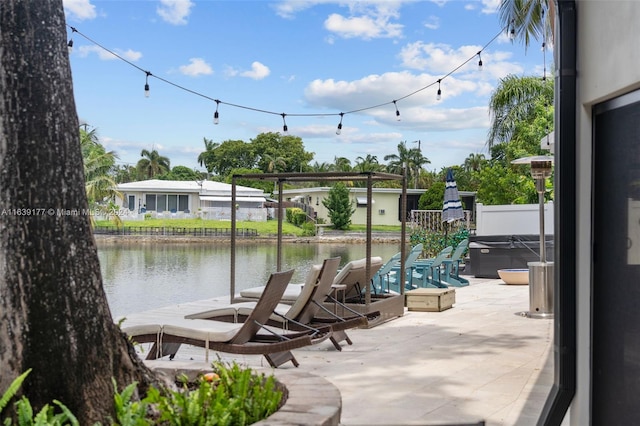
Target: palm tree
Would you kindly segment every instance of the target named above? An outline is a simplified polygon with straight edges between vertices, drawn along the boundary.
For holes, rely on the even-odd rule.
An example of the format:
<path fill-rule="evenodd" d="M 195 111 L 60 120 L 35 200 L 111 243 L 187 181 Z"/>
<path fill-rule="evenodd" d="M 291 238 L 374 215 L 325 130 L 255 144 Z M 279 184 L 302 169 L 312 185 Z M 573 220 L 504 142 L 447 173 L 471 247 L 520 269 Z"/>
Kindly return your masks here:
<path fill-rule="evenodd" d="M 85 129 L 81 129 L 80 134 L 81 150 L 83 158 L 83 163 L 85 178 L 85 189 L 89 205 L 93 210 L 98 212 L 119 226 L 123 223 L 119 215 L 115 214 L 118 208 L 115 203 L 116 198 L 121 196 L 112 174 L 115 169 L 115 162 L 118 157 L 114 151 L 106 151 L 103 145 L 99 142 L 96 129 L 92 129 L 89 133 Z M 91 215 L 91 222 L 94 223 L 94 217 Z"/>
<path fill-rule="evenodd" d="M 384 156 L 384 160 L 388 162 L 386 168 L 391 173 L 403 175 L 406 167 L 407 179 L 414 182 L 414 188 L 418 186 L 418 178 L 423 165 L 430 163 L 430 160 L 424 156 L 419 148 L 408 149 L 406 145 L 406 141 L 397 144 L 398 154 L 392 154 Z"/>
<path fill-rule="evenodd" d="M 219 147 L 220 144 L 212 141 L 212 140 L 203 137 L 203 141 L 205 146 L 205 151 L 199 154 L 197 160 L 200 166 L 204 165 L 208 172 L 211 173 L 213 169 L 214 150 Z"/>
<path fill-rule="evenodd" d="M 486 161 L 484 154 L 478 153 L 472 153 L 464 160 L 464 169 L 469 172 L 474 171 L 479 171 L 483 165 Z"/>
<path fill-rule="evenodd" d="M 502 0 L 499 9 L 499 19 L 502 25 L 512 34 L 514 38 L 523 42 L 527 48 L 532 38 L 546 42 L 547 40 L 553 41 L 554 34 L 555 7 L 554 0 Z"/>
<path fill-rule="evenodd" d="M 351 162 L 348 158 L 335 156 L 334 158 L 334 162 L 332 166 L 332 171 L 347 172 L 352 171 Z"/>
<path fill-rule="evenodd" d="M 520 123 L 533 121 L 537 115 L 540 104 L 547 105 L 553 105 L 554 85 L 552 79 L 542 79 L 538 77 L 522 77 L 510 75 L 501 80 L 498 86 L 491 96 L 489 106 L 491 113 L 491 124 L 488 135 L 487 144 L 490 148 L 499 143 L 508 142 L 513 138 Z"/>
<path fill-rule="evenodd" d="M 284 158 L 279 156 L 275 157 L 268 154 L 264 154 L 263 157 L 267 162 L 267 172 L 270 173 L 277 173 L 279 168 L 279 165 L 283 170 L 286 166 L 286 162 Z"/>
<path fill-rule="evenodd" d="M 356 159 L 356 163 L 354 169 L 361 172 L 371 172 L 380 171 L 382 168 L 378 161 L 377 156 L 372 156 L 371 154 L 367 154 L 366 157 L 358 156 Z"/>
<path fill-rule="evenodd" d="M 154 148 L 150 151 L 143 149 L 141 152 L 142 159 L 138 161 L 137 168 L 140 176 L 150 179 L 157 175 L 161 175 L 170 171 L 170 161 L 168 157 L 162 156 Z"/>

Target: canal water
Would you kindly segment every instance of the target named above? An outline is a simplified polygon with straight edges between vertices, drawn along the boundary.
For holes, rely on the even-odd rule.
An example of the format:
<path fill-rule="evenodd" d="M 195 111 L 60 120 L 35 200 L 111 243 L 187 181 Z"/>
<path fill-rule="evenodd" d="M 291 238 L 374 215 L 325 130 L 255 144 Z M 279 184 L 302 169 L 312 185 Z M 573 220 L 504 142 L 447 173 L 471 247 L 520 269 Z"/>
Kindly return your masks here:
<path fill-rule="evenodd" d="M 219 243 L 193 244 L 170 243 L 132 244 L 97 243 L 104 286 L 113 318 L 129 314 L 197 300 L 229 295 L 230 259 L 230 243 Z M 303 282 L 306 274 L 312 265 L 321 263 L 323 259 L 336 256 L 341 256 L 341 266 L 350 261 L 364 258 L 366 250 L 365 243 L 336 244 L 332 243 L 284 243 L 282 254 L 282 270 L 294 268 L 293 282 Z M 276 271 L 277 253 L 276 244 L 262 243 L 250 244 L 244 243 L 236 245 L 236 291 L 265 284 L 270 273 Z M 399 243 L 378 243 L 372 245 L 372 255 L 382 257 L 384 262 L 400 250 Z"/>

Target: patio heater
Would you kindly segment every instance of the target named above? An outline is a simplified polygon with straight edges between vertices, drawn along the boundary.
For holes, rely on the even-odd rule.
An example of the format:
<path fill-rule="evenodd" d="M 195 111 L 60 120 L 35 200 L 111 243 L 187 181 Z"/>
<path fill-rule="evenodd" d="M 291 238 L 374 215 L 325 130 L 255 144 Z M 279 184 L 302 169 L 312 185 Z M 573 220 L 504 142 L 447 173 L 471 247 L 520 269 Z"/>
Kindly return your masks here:
<path fill-rule="evenodd" d="M 546 248 L 544 218 L 544 204 L 545 180 L 551 176 L 553 157 L 549 156 L 532 156 L 522 158 L 512 161 L 512 164 L 528 164 L 531 168 L 531 174 L 536 183 L 536 189 L 538 193 L 539 207 L 539 215 L 540 235 L 539 240 L 540 254 L 540 258 L 539 262 L 528 262 L 529 272 L 529 286 L 530 304 L 529 311 L 527 315 L 532 318 L 548 318 L 553 316 L 554 276 L 554 267 L 553 262 L 547 262 L 546 257 Z"/>

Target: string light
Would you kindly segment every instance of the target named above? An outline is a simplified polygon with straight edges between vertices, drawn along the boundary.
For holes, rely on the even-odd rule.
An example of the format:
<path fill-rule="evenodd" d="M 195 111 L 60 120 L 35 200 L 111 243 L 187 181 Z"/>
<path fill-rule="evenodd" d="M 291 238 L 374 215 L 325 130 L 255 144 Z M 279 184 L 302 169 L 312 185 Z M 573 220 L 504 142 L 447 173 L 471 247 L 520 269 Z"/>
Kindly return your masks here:
<path fill-rule="evenodd" d="M 397 121 L 401 121 L 400 114 L 400 113 L 397 106 L 396 102 L 398 101 L 394 100 L 393 99 L 393 103 L 395 107 L 395 113 Z"/>
<path fill-rule="evenodd" d="M 513 19 L 511 22 L 509 34 L 509 39 L 513 41 L 514 40 L 516 35 L 515 32 L 515 24 Z"/>
<path fill-rule="evenodd" d="M 483 67 L 483 63 L 481 57 L 481 52 L 480 50 L 477 54 L 479 59 L 478 64 L 478 70 L 481 71 L 482 71 Z"/>
<path fill-rule="evenodd" d="M 72 32 L 78 32 L 79 35 L 117 58 L 142 72 L 145 72 L 145 97 L 150 97 L 149 81 L 149 77 L 153 77 L 177 88 L 208 100 L 216 102 L 216 109 L 214 113 L 214 124 L 219 124 L 219 114 L 218 109 L 220 104 L 224 104 L 233 107 L 261 113 L 283 116 L 283 130 L 286 135 L 288 132 L 288 127 L 286 123 L 286 116 L 311 117 L 340 116 L 340 120 L 335 134 L 341 134 L 343 118 L 345 114 L 354 114 L 382 107 L 393 103 L 395 109 L 397 121 L 401 121 L 400 114 L 397 104 L 398 101 L 408 98 L 433 86 L 438 83 L 437 100 L 440 100 L 442 95 L 441 84 L 442 80 L 450 76 L 478 56 L 479 60 L 478 67 L 482 68 L 481 52 L 494 42 L 507 29 L 509 29 L 510 38 L 515 38 L 515 27 L 512 20 L 508 27 L 504 27 L 488 42 L 482 48 L 482 49 L 436 81 L 427 85 L 417 89 L 410 93 L 391 101 L 338 113 L 297 113 L 289 114 L 266 110 L 248 106 L 225 102 L 187 88 L 158 76 L 154 75 L 149 71 L 147 71 L 113 51 L 109 49 L 80 32 L 76 28 L 69 26 Z M 68 46 L 73 44 L 71 39 Z"/>
<path fill-rule="evenodd" d="M 74 45 L 73 39 L 71 36 L 67 44 L 68 50 L 68 52 L 70 55 L 73 49 L 73 43 Z M 70 27 L 71 31 L 72 29 L 72 33 L 78 32 L 77 31 L 74 27 Z"/>
<path fill-rule="evenodd" d="M 145 83 L 144 90 L 144 94 L 147 99 L 150 95 L 150 88 L 148 82 L 148 77 L 152 75 L 151 72 L 147 71 L 146 72 Z"/>
<path fill-rule="evenodd" d="M 213 123 L 215 125 L 219 124 L 219 114 L 218 109 L 220 102 L 220 101 L 216 99 L 215 101 L 216 103 L 216 109 L 214 113 Z"/>
<path fill-rule="evenodd" d="M 285 120 L 286 114 L 284 113 L 281 114 L 283 121 L 283 133 L 284 135 L 288 135 L 288 127 Z"/>

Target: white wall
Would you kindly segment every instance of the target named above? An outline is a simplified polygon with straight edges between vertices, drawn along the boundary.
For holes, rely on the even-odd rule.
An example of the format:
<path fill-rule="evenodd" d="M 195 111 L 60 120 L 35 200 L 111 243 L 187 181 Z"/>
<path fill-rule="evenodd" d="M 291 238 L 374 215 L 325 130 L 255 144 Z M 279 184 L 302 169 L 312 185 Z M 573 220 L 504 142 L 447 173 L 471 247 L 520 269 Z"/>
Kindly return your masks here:
<path fill-rule="evenodd" d="M 632 91 L 640 87 L 640 50 L 638 46 L 639 37 L 634 24 L 640 21 L 640 1 L 583 1 L 576 1 L 577 19 L 577 103 L 576 107 L 577 125 L 577 191 L 578 195 L 576 272 L 577 276 L 577 389 L 565 423 L 578 426 L 591 423 L 590 414 L 590 376 L 591 328 L 591 237 L 592 217 L 591 213 L 592 145 L 592 109 L 595 104 Z M 555 141 L 561 148 L 562 141 Z"/>
<path fill-rule="evenodd" d="M 515 205 L 496 205 L 486 206 L 481 203 L 476 203 L 476 235 L 484 236 L 493 235 L 540 235 L 540 216 L 538 204 Z M 554 228 L 554 210 L 552 201 L 544 204 L 544 221 L 545 235 L 552 235 Z"/>

